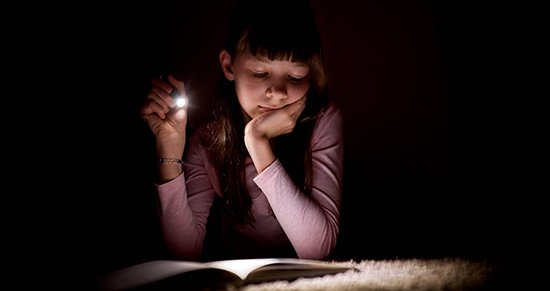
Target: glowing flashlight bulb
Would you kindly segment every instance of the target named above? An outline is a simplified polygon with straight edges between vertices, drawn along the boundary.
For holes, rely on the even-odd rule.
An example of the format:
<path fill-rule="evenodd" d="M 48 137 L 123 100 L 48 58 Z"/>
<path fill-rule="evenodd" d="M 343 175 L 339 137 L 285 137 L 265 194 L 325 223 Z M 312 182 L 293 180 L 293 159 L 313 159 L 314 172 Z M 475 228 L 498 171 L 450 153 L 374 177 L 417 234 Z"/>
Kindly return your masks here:
<path fill-rule="evenodd" d="M 170 93 L 169 94 L 173 99 L 175 102 L 177 107 L 180 108 L 185 106 L 187 102 L 187 99 L 183 97 L 182 96 L 179 92 L 177 88 L 170 83 L 169 82 L 167 79 L 162 76 L 160 76 L 159 79 L 170 85 L 172 89 Z"/>
<path fill-rule="evenodd" d="M 176 100 L 176 103 L 177 107 L 181 107 L 185 106 L 186 103 L 186 99 L 184 98 L 180 98 Z"/>

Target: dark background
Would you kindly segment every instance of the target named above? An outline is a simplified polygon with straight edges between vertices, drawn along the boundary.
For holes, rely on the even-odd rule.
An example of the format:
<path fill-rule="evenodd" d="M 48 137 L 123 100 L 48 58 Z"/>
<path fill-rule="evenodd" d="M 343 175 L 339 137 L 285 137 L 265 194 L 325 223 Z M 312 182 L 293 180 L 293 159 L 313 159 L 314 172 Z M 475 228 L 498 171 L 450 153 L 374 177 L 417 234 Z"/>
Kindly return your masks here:
<path fill-rule="evenodd" d="M 340 107 L 344 116 L 345 172 L 339 241 L 332 258 L 340 260 L 459 257 L 498 260 L 510 250 L 508 240 L 514 228 L 511 195 L 522 177 L 514 174 L 518 160 L 513 156 L 518 150 L 514 135 L 519 132 L 509 113 L 503 110 L 513 89 L 505 71 L 514 63 L 502 61 L 508 50 L 515 19 L 502 16 L 502 8 L 470 1 L 353 1 L 311 1 L 323 42 L 330 96 Z M 59 243 L 82 261 L 91 276 L 145 261 L 165 258 L 156 225 L 154 191 L 155 157 L 153 136 L 139 116 L 139 108 L 148 92 L 152 78 L 170 72 L 185 82 L 191 104 L 189 108 L 189 133 L 210 119 L 210 103 L 219 69 L 218 55 L 227 22 L 235 1 L 216 1 L 212 0 L 144 3 L 81 8 L 90 15 L 77 21 L 81 24 L 75 35 L 78 55 L 74 56 L 75 78 L 88 98 L 83 112 L 88 116 L 82 126 L 84 134 L 76 134 L 77 143 L 88 160 L 84 171 L 77 172 L 73 191 L 78 195 L 79 207 L 70 207 L 84 223 L 67 229 L 70 238 Z"/>

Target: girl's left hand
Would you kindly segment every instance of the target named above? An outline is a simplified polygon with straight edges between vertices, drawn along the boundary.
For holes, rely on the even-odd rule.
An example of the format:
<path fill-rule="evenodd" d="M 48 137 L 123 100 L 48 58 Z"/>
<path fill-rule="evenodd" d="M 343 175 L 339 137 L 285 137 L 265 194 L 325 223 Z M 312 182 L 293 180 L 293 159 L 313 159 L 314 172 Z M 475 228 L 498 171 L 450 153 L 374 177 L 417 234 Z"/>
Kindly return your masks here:
<path fill-rule="evenodd" d="M 305 107 L 306 96 L 295 102 L 278 109 L 266 112 L 254 118 L 246 125 L 244 141 L 250 155 L 258 173 L 262 173 L 276 158 L 270 145 L 270 139 L 274 138 L 281 135 L 292 132 L 296 124 L 298 118 Z"/>
<path fill-rule="evenodd" d="M 266 112 L 252 119 L 245 127 L 245 141 L 247 138 L 256 139 L 265 139 L 269 140 L 278 136 L 292 132 L 296 124 L 298 117 L 300 116 L 306 105 L 306 101 L 307 95 L 295 102 L 278 109 Z"/>

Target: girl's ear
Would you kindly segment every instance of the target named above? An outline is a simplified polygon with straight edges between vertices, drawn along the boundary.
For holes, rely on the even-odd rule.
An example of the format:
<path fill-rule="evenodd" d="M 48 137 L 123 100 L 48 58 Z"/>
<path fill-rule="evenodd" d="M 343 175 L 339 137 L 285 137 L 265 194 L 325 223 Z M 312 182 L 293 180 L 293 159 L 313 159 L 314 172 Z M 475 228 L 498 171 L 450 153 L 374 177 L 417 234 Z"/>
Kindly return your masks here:
<path fill-rule="evenodd" d="M 235 79 L 234 74 L 232 68 L 232 60 L 231 55 L 226 51 L 228 50 L 222 50 L 219 56 L 219 58 L 222 70 L 226 78 L 230 81 L 234 81 Z"/>

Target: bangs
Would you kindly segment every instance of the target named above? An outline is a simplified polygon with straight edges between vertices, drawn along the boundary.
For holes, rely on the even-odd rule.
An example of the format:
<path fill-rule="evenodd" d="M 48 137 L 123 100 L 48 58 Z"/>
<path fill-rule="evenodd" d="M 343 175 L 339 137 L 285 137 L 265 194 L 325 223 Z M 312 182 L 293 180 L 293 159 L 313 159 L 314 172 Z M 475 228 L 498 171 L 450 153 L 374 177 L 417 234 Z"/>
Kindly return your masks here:
<path fill-rule="evenodd" d="M 294 33 L 280 33 L 282 30 L 263 31 L 259 31 L 249 28 L 243 32 L 239 41 L 235 49 L 234 56 L 238 57 L 244 53 L 249 53 L 254 56 L 260 56 L 265 57 L 272 61 L 287 61 L 307 64 L 311 63 L 312 59 L 320 54 L 320 43 L 307 37 L 300 36 Z"/>
<path fill-rule="evenodd" d="M 315 55 L 321 56 L 321 41 L 313 13 L 307 1 L 289 0 L 265 1 L 242 0 L 237 5 L 231 17 L 225 42 L 224 47 L 234 58 L 248 52 L 254 56 L 262 56 L 272 60 L 281 60 L 302 63 L 309 63 Z"/>

